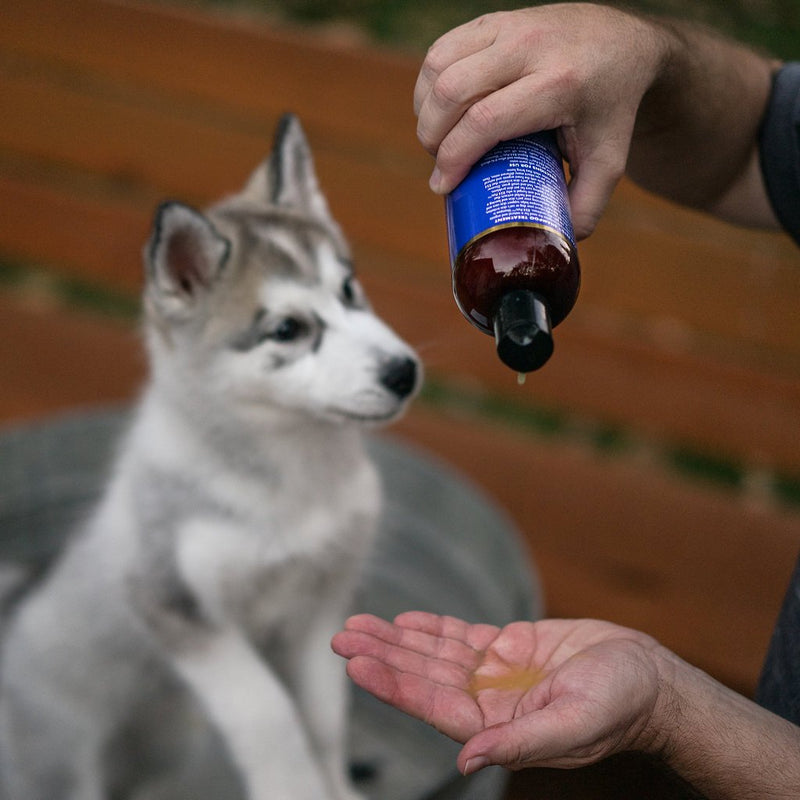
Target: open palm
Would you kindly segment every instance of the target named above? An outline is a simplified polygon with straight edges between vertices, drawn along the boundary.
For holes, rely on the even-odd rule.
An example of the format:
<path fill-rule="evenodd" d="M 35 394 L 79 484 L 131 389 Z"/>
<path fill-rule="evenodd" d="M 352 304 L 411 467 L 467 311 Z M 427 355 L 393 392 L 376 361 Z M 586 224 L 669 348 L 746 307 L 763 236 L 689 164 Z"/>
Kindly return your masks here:
<path fill-rule="evenodd" d="M 333 641 L 334 651 L 349 659 L 348 672 L 353 681 L 385 702 L 430 724 L 453 739 L 466 744 L 459 757 L 459 768 L 469 773 L 490 763 L 515 768 L 534 766 L 578 766 L 635 746 L 645 732 L 658 696 L 658 675 L 651 652 L 660 645 L 645 635 L 612 624 L 590 620 L 548 620 L 512 623 L 502 628 L 489 625 L 472 625 L 457 619 L 410 611 L 390 623 L 370 615 L 353 616 Z"/>

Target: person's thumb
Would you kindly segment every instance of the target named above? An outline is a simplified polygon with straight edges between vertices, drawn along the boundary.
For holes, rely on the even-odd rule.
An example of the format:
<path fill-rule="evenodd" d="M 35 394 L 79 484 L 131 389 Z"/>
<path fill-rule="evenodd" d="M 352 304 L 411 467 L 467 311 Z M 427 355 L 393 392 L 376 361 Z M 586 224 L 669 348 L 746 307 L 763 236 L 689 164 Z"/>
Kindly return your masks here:
<path fill-rule="evenodd" d="M 625 173 L 628 149 L 627 144 L 611 139 L 589 150 L 580 158 L 572 157 L 570 163 L 569 201 L 575 236 L 578 241 L 586 238 L 593 233 L 618 183 Z"/>

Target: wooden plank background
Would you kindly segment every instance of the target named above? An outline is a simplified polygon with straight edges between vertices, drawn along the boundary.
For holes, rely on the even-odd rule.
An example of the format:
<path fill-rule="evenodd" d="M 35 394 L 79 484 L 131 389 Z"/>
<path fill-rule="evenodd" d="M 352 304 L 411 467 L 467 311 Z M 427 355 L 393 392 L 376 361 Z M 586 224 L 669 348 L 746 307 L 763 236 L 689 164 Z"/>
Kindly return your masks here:
<path fill-rule="evenodd" d="M 450 292 L 442 203 L 426 189 L 431 160 L 416 143 L 411 98 L 418 58 L 271 27 L 262 22 L 152 4 L 106 0 L 28 0 L 0 5 L 0 260 L 6 265 L 0 297 L 0 420 L 9 423 L 135 396 L 145 368 L 133 324 L 65 303 L 57 288 L 67 279 L 134 298 L 140 286 L 140 252 L 156 202 L 171 196 L 200 206 L 238 187 L 269 149 L 276 120 L 286 109 L 298 112 L 312 144 L 322 185 L 356 252 L 358 270 L 376 306 L 422 353 L 434 391 L 396 429 L 396 433 L 454 464 L 508 510 L 526 539 L 553 615 L 603 617 L 643 629 L 741 692 L 751 692 L 800 539 L 800 506 L 779 500 L 771 490 L 777 479 L 800 486 L 800 258 L 785 236 L 737 229 L 669 205 L 623 182 L 596 234 L 579 247 L 584 281 L 577 308 L 556 331 L 556 354 L 523 388 L 494 355 L 491 340 L 472 329 L 457 313 Z M 732 486 L 693 480 L 671 468 L 669 456 L 680 451 L 732 471 Z M 533 422 L 555 419 L 555 433 Z"/>

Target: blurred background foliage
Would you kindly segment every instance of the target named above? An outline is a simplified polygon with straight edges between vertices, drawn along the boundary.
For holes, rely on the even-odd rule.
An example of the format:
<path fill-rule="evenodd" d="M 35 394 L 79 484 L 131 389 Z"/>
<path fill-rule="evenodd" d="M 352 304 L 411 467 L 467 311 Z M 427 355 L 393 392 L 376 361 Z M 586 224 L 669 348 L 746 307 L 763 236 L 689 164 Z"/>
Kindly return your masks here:
<path fill-rule="evenodd" d="M 235 10 L 263 13 L 279 21 L 308 26 L 349 26 L 376 41 L 403 49 L 422 51 L 440 35 L 455 26 L 487 12 L 537 4 L 507 0 L 372 0 L 196 0 Z M 676 16 L 701 22 L 785 59 L 800 59 L 800 0 L 630 0 L 626 3 L 612 2 L 608 4 L 652 14 Z"/>

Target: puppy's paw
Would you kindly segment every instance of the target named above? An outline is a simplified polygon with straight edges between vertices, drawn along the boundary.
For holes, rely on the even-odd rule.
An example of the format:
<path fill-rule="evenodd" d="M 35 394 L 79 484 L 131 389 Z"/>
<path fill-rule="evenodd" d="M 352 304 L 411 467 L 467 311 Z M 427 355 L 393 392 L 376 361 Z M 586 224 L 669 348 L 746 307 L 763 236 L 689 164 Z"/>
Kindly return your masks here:
<path fill-rule="evenodd" d="M 335 794 L 335 800 L 367 800 L 367 796 L 350 787 L 343 787 L 340 792 Z"/>

